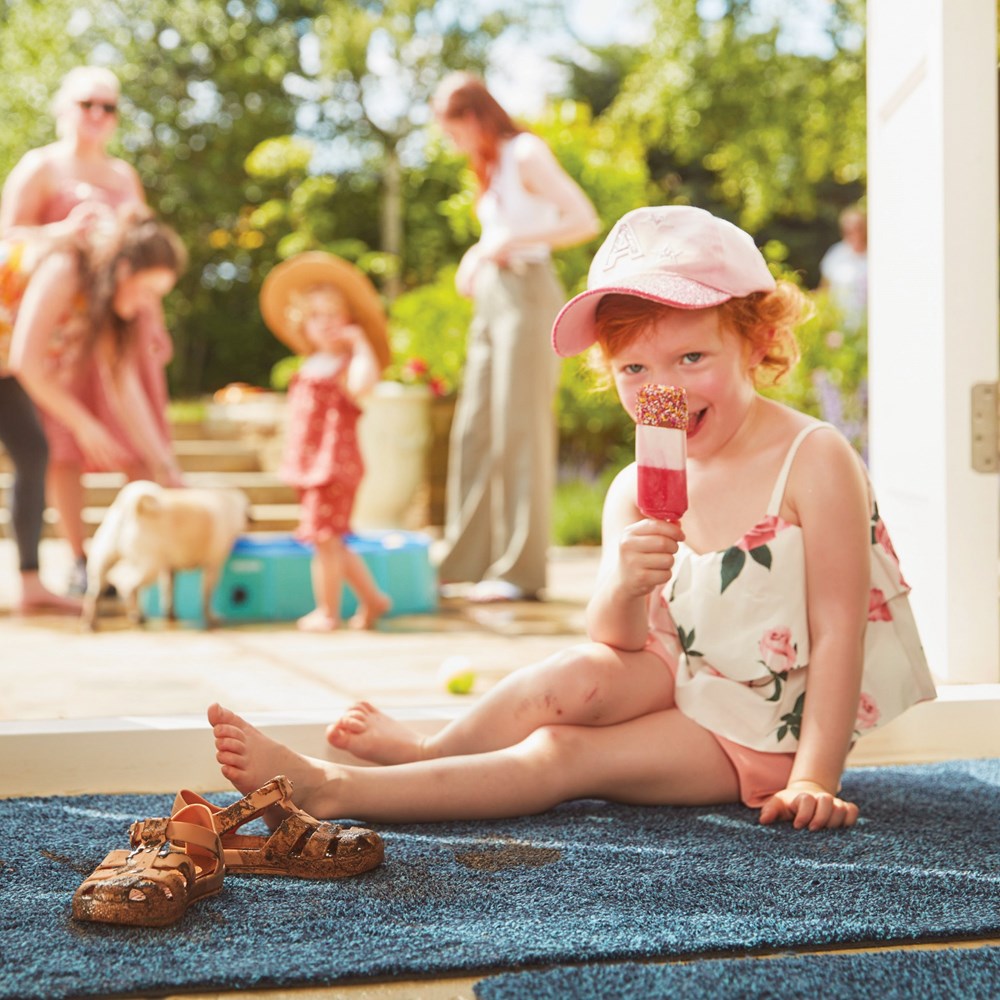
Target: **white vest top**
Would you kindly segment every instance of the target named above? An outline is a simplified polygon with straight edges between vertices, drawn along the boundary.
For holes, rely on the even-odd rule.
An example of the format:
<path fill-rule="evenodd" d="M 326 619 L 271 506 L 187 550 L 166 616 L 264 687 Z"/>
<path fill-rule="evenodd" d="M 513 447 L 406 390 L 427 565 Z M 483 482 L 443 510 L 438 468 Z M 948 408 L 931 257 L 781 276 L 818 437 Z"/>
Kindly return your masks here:
<path fill-rule="evenodd" d="M 651 638 L 678 659 L 675 697 L 678 709 L 706 728 L 744 746 L 763 751 L 794 752 L 797 747 L 807 682 L 810 652 L 803 530 L 778 517 L 787 480 L 798 447 L 808 433 L 830 425 L 817 422 L 802 429 L 789 448 L 763 520 L 727 549 L 697 554 L 682 544 L 675 563 L 672 581 L 653 592 L 650 607 Z M 908 601 L 909 590 L 873 498 L 870 528 L 871 578 L 862 685 L 854 737 L 890 721 L 914 703 L 935 698 L 935 690 Z"/>
<path fill-rule="evenodd" d="M 517 161 L 517 151 L 536 143 L 544 143 L 539 137 L 529 132 L 523 132 L 504 142 L 500 149 L 499 160 L 489 187 L 481 196 L 477 205 L 477 213 L 482 229 L 481 240 L 488 245 L 541 227 L 548 228 L 559 223 L 559 210 L 554 203 L 525 189 L 520 177 Z M 510 259 L 533 262 L 549 260 L 550 248 L 545 242 L 520 247 L 510 255 Z"/>

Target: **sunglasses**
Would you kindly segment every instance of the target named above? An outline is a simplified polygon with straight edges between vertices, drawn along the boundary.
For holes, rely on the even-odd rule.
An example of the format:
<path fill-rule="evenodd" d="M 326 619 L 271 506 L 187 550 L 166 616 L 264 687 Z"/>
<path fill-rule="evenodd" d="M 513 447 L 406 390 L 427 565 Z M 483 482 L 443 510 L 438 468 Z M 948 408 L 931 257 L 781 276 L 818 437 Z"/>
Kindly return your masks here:
<path fill-rule="evenodd" d="M 88 112 L 96 108 L 102 110 L 105 115 L 113 115 L 117 113 L 118 107 L 116 103 L 102 102 L 88 99 L 86 100 L 81 100 L 77 102 L 79 107 Z"/>

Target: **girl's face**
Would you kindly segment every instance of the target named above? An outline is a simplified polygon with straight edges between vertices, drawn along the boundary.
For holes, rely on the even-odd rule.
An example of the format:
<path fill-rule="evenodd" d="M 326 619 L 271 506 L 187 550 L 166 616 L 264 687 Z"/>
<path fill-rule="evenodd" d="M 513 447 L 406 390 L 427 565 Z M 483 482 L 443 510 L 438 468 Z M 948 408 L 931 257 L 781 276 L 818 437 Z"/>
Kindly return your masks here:
<path fill-rule="evenodd" d="M 724 446 L 741 426 L 756 395 L 751 372 L 751 349 L 744 339 L 721 325 L 718 309 L 691 310 L 670 309 L 648 331 L 611 358 L 612 373 L 621 402 L 631 417 L 635 419 L 637 393 L 644 384 L 665 384 L 683 387 L 687 392 L 689 412 L 687 437 L 688 455 L 696 460 L 706 458 Z"/>
<path fill-rule="evenodd" d="M 333 352 L 342 344 L 344 327 L 350 324 L 352 320 L 348 304 L 342 295 L 332 288 L 328 289 L 311 290 L 304 296 L 302 304 L 302 332 L 309 343 L 316 351 Z"/>
<path fill-rule="evenodd" d="M 120 272 L 113 300 L 113 309 L 116 315 L 125 320 L 131 320 L 146 307 L 160 302 L 172 289 L 176 281 L 176 274 L 168 268 L 153 268 L 132 272 L 125 266 Z"/>

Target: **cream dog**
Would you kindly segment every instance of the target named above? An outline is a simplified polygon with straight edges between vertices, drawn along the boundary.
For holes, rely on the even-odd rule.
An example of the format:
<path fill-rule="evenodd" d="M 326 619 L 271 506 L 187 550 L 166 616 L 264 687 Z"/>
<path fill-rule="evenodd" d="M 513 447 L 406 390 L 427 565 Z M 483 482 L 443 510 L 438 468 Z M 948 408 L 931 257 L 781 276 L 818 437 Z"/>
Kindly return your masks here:
<path fill-rule="evenodd" d="M 98 598 L 110 579 L 123 598 L 130 618 L 137 624 L 144 620 L 138 601 L 139 591 L 159 576 L 161 605 L 165 617 L 174 620 L 174 571 L 201 569 L 203 620 L 208 628 L 215 624 L 211 609 L 211 598 L 233 544 L 247 526 L 249 503 L 243 491 L 232 489 L 165 488 L 144 479 L 127 484 L 116 497 L 92 540 L 87 562 L 87 586 L 82 617 L 84 626 L 95 630 Z"/>

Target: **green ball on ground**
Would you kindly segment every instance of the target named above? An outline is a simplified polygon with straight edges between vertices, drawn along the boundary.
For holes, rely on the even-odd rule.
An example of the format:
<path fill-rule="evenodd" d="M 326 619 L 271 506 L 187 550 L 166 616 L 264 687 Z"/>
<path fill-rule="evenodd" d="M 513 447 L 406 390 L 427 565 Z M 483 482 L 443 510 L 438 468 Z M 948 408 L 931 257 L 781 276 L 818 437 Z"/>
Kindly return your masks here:
<path fill-rule="evenodd" d="M 472 667 L 469 658 L 462 656 L 453 656 L 444 661 L 438 671 L 438 678 L 449 693 L 460 695 L 469 694 L 473 689 L 476 679 L 476 674 Z"/>

